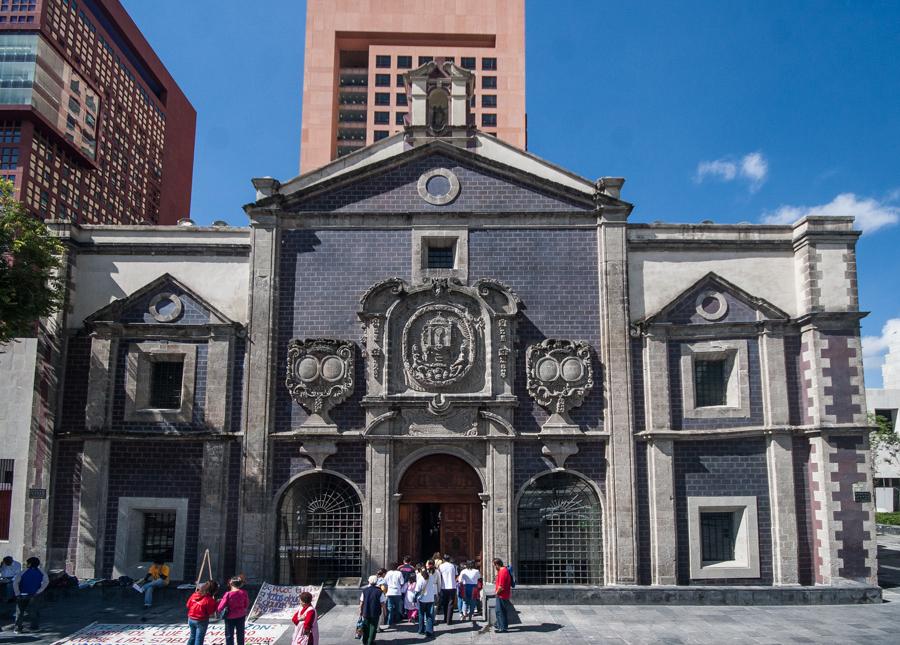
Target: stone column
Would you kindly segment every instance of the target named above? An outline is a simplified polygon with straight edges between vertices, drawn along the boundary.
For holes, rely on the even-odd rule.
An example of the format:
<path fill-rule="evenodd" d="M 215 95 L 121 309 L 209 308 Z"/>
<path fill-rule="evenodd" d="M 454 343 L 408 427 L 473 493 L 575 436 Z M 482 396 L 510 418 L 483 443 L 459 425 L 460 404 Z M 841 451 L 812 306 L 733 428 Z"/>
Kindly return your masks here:
<path fill-rule="evenodd" d="M 648 446 L 648 465 L 649 513 L 651 548 L 651 583 L 655 585 L 677 585 L 677 572 L 676 519 L 674 493 L 674 442 L 669 439 L 652 439 Z"/>
<path fill-rule="evenodd" d="M 231 387 L 233 371 L 234 341 L 234 329 L 229 328 L 214 328 L 208 343 L 207 374 L 205 418 L 208 425 L 221 432 L 228 432 L 230 428 L 230 419 Z"/>
<path fill-rule="evenodd" d="M 486 465 L 486 488 L 482 511 L 483 538 L 484 548 L 482 571 L 487 580 L 493 580 L 494 572 L 491 562 L 495 558 L 501 558 L 506 564 L 515 560 L 513 535 L 516 530 L 515 519 L 515 495 L 513 475 L 514 464 L 512 439 L 507 437 L 492 437 L 488 443 Z"/>
<path fill-rule="evenodd" d="M 792 435 L 786 431 L 770 434 L 767 438 L 767 461 L 769 485 L 769 498 L 771 513 L 771 523 L 773 566 L 773 584 L 782 586 L 799 584 L 798 569 L 798 539 L 795 494 L 793 472 Z"/>
<path fill-rule="evenodd" d="M 210 550 L 213 577 L 218 580 L 224 580 L 229 573 L 224 571 L 225 540 L 227 512 L 228 445 L 225 441 L 206 441 L 204 445 L 201 479 L 201 497 L 198 538 L 197 561 L 198 571 L 206 548 Z"/>
<path fill-rule="evenodd" d="M 252 583 L 263 581 L 274 569 L 273 559 L 268 557 L 273 549 L 273 539 L 266 531 L 270 502 L 268 489 L 269 445 L 268 436 L 272 422 L 272 411 L 274 395 L 274 378 L 282 372 L 272 368 L 276 365 L 274 352 L 277 341 L 275 323 L 277 312 L 276 294 L 277 290 L 278 245 L 277 216 L 263 212 L 251 211 L 252 242 L 251 261 L 251 290 L 249 320 L 247 411 L 244 431 L 240 532 L 238 547 L 239 567 Z"/>
<path fill-rule="evenodd" d="M 77 541 L 75 572 L 76 577 L 84 579 L 102 577 L 101 572 L 103 565 L 103 541 L 105 533 L 107 500 L 108 496 L 108 478 L 111 440 L 106 439 L 89 439 L 84 442 L 82 462 Z"/>
<path fill-rule="evenodd" d="M 363 503 L 364 513 L 364 544 L 368 544 L 368 557 L 366 571 L 373 572 L 390 562 L 389 542 L 392 526 L 398 520 L 392 516 L 393 503 L 391 479 L 392 465 L 390 439 L 377 437 L 369 439 L 366 449 L 367 471 L 366 484 L 366 498 Z"/>
<path fill-rule="evenodd" d="M 118 339 L 95 332 L 91 335 L 91 351 L 89 373 L 87 402 L 85 414 L 86 427 L 90 430 L 99 430 L 108 428 L 111 420 L 112 400 L 112 391 L 114 384 L 116 355 L 118 351 Z"/>
<path fill-rule="evenodd" d="M 598 243 L 601 325 L 600 359 L 603 366 L 604 384 L 604 422 L 606 431 L 610 434 L 606 497 L 607 501 L 610 545 L 607 552 L 614 556 L 608 564 L 607 582 L 614 584 L 637 584 L 634 474 L 635 470 L 632 419 L 633 399 L 631 377 L 627 265 L 626 221 L 629 209 L 604 206 L 598 229 Z"/>

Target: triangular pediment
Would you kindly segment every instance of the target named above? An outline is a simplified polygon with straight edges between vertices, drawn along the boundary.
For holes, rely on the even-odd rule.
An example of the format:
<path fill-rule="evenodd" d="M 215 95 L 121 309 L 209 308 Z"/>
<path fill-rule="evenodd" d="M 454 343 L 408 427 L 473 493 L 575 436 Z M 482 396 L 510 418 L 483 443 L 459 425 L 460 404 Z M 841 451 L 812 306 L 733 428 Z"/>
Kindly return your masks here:
<path fill-rule="evenodd" d="M 182 326 L 201 325 L 234 325 L 236 324 L 187 286 L 169 274 L 165 273 L 134 292 L 107 305 L 86 318 L 85 323 L 89 325 L 108 324 L 113 323 L 123 325 L 165 324 Z"/>
<path fill-rule="evenodd" d="M 682 292 L 659 311 L 645 318 L 641 323 L 664 323 L 680 325 L 722 323 L 752 323 L 764 320 L 788 320 L 789 315 L 766 300 L 753 295 L 718 275 L 710 272 Z"/>

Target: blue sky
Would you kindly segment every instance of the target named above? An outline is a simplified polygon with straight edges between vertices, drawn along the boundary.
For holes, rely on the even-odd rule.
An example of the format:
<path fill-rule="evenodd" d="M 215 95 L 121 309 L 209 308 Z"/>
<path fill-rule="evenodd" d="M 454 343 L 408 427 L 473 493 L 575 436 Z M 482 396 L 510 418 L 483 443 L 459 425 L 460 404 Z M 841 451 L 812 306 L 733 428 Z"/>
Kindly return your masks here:
<path fill-rule="evenodd" d="M 627 2 L 556 0 L 528 0 L 526 10 L 528 138 L 530 151 L 588 177 L 626 176 L 623 198 L 636 204 L 631 221 L 722 222 L 784 220 L 809 212 L 858 215 L 865 232 L 858 245 L 861 309 L 872 312 L 863 322 L 867 351 L 866 385 L 881 386 L 880 364 L 887 331 L 900 332 L 900 3 L 863 1 Z M 192 216 L 199 224 L 223 219 L 235 224 L 247 223 L 240 206 L 252 199 L 251 177 L 269 175 L 284 179 L 295 176 L 298 168 L 305 13 L 303 1 L 123 0 L 125 6 L 198 111 Z"/>

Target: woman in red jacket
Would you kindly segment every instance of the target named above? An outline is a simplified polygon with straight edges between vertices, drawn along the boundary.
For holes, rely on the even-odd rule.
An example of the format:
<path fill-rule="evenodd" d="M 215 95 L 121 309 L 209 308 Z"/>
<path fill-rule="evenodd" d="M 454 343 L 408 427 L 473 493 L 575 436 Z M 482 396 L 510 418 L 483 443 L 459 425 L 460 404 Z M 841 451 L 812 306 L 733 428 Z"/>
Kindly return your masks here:
<path fill-rule="evenodd" d="M 209 624 L 209 619 L 216 613 L 217 605 L 214 595 L 218 587 L 216 581 L 209 581 L 199 586 L 187 601 L 186 606 L 188 610 L 188 622 L 190 630 L 190 635 L 187 645 L 203 645 L 205 637 Z"/>
<path fill-rule="evenodd" d="M 304 591 L 300 595 L 301 606 L 292 618 L 293 622 L 296 626 L 290 645 L 319 645 L 319 639 L 316 610 L 312 606 L 312 594 Z"/>

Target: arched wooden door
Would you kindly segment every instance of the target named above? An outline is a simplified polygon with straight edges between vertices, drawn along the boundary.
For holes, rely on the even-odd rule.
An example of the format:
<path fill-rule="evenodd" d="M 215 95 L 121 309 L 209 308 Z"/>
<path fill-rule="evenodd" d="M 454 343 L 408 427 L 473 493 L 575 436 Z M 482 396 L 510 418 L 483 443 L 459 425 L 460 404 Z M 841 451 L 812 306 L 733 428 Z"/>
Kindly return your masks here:
<path fill-rule="evenodd" d="M 415 562 L 425 561 L 437 551 L 450 554 L 459 562 L 468 559 L 480 560 L 482 553 L 482 509 L 479 495 L 482 491 L 481 481 L 472 467 L 460 458 L 446 454 L 436 454 L 422 458 L 409 467 L 402 477 L 398 491 L 401 495 L 399 513 L 399 556 L 411 555 Z"/>

